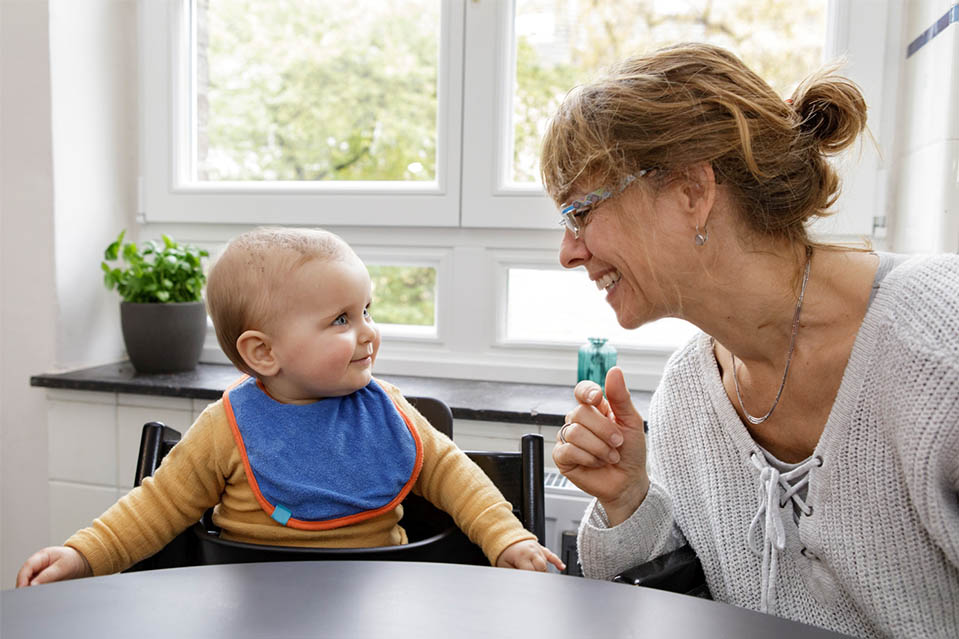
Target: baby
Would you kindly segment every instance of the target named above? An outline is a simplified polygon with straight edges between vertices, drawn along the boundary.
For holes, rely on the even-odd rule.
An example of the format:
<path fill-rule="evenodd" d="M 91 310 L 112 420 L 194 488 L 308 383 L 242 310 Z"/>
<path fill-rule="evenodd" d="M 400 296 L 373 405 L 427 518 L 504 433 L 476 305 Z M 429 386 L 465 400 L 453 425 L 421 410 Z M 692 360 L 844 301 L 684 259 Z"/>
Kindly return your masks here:
<path fill-rule="evenodd" d="M 232 240 L 208 275 L 207 302 L 221 348 L 244 375 L 201 414 L 157 470 L 86 528 L 77 532 L 61 546 L 42 549 L 26 560 L 17 577 L 18 587 L 123 570 L 158 551 L 215 505 L 213 519 L 226 539 L 262 544 L 328 547 L 373 547 L 407 543 L 400 502 L 412 490 L 448 513 L 496 566 L 545 571 L 549 562 L 561 570 L 564 564 L 515 518 L 508 503 L 484 473 L 445 436 L 434 429 L 392 385 L 371 377 L 381 337 L 370 315 L 371 281 L 363 262 L 339 236 L 320 230 L 270 228 L 251 231 Z"/>

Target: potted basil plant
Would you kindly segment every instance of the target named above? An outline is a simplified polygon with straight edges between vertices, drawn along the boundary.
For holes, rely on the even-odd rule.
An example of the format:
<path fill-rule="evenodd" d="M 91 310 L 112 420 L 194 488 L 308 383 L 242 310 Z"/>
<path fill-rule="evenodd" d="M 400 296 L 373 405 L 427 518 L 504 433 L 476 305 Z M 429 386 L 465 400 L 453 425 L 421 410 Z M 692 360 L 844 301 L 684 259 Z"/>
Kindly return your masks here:
<path fill-rule="evenodd" d="M 116 289 L 121 297 L 121 327 L 127 352 L 134 368 L 141 373 L 158 373 L 188 371 L 195 368 L 201 353 L 206 332 L 206 311 L 202 296 L 206 278 L 201 260 L 209 255 L 207 251 L 191 245 L 181 245 L 166 235 L 162 235 L 162 243 L 153 240 L 143 244 L 123 243 L 125 230 L 106 248 L 101 266 L 104 273 L 104 284 L 108 290 Z M 126 264 L 112 267 L 109 263 L 121 260 Z"/>

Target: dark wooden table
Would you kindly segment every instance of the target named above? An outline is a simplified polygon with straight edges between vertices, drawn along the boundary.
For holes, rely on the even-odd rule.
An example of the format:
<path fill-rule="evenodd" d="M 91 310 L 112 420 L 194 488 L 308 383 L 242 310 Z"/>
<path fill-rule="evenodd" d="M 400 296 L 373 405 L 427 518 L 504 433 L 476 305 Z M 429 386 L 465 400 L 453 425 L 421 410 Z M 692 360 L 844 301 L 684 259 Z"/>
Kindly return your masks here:
<path fill-rule="evenodd" d="M 71 581 L 3 592 L 0 634 L 4 639 L 68 637 L 76 638 L 129 637 L 227 637 L 231 639 L 275 637 L 412 638 L 510 638 L 659 637 L 808 639 L 840 636 L 817 628 L 710 601 L 648 589 L 560 575 L 461 565 L 396 562 L 344 562 L 326 561 L 207 566 L 133 573 Z"/>

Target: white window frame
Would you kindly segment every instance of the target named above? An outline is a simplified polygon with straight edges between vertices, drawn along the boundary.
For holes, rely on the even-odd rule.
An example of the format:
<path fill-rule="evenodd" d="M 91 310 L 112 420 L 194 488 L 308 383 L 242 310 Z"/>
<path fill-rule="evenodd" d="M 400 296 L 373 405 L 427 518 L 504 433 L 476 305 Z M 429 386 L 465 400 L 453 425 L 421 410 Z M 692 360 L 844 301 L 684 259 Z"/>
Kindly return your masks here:
<path fill-rule="evenodd" d="M 889 166 L 894 157 L 895 129 L 899 71 L 905 51 L 903 0 L 890 0 L 880 3 L 875 0 L 829 0 L 824 61 L 843 60 L 843 65 L 839 72 L 859 85 L 869 110 L 867 125 L 876 145 L 865 135 L 837 160 L 842 180 L 842 196 L 833 216 L 818 221 L 811 227 L 814 234 L 837 240 L 861 240 L 865 238 L 884 238 L 889 184 Z"/>
<path fill-rule="evenodd" d="M 192 62 L 189 0 L 138 0 L 139 35 L 141 39 L 141 69 L 150 69 L 151 73 L 141 73 L 141 201 L 139 214 L 145 222 L 354 225 L 457 226 L 459 222 L 461 131 L 463 2 L 442 2 L 439 51 L 437 133 L 437 178 L 430 182 L 374 182 L 334 181 L 305 183 L 285 182 L 199 183 L 188 180 L 190 144 Z"/>
<path fill-rule="evenodd" d="M 415 343 L 442 343 L 445 335 L 449 329 L 448 322 L 441 321 L 449 317 L 441 313 L 441 309 L 445 308 L 444 290 L 448 290 L 451 258 L 451 251 L 447 248 L 416 246 L 370 246 L 353 244 L 352 248 L 368 267 L 376 265 L 424 267 L 434 268 L 436 275 L 436 282 L 434 304 L 434 324 L 430 326 L 421 326 L 389 324 L 377 320 L 375 300 L 372 311 L 372 315 L 383 335 L 392 339 Z"/>
<path fill-rule="evenodd" d="M 515 74 L 514 33 L 513 26 L 515 10 L 513 0 L 495 0 L 488 2 L 471 2 L 467 9 L 467 15 L 464 62 L 464 75 L 471 80 L 465 84 L 464 121 L 471 124 L 464 127 L 464 149 L 470 150 L 463 157 L 463 226 L 479 228 L 510 228 L 543 229 L 556 227 L 558 220 L 555 207 L 540 185 L 524 185 L 513 182 L 509 174 L 512 150 L 512 115 L 511 100 Z M 489 54 L 489 42 L 494 42 L 494 54 Z"/>
<path fill-rule="evenodd" d="M 288 183 L 225 188 L 218 185 L 189 188 L 175 181 L 176 130 L 184 117 L 177 111 L 176 70 L 181 63 L 172 44 L 182 38 L 184 17 L 178 0 L 139 0 L 141 49 L 141 142 L 142 198 L 139 235 L 146 240 L 162 233 L 213 248 L 246 229 L 261 224 L 321 225 L 339 234 L 370 262 L 437 265 L 437 334 L 419 337 L 387 326 L 376 368 L 378 373 L 537 383 L 574 384 L 578 344 L 519 343 L 505 339 L 506 303 L 505 279 L 508 266 L 554 266 L 562 235 L 553 206 L 540 187 L 516 185 L 507 174 L 510 164 L 513 0 L 443 0 L 440 76 L 441 101 L 439 178 L 434 186 L 363 183 L 292 186 Z M 831 0 L 826 58 L 844 53 L 850 62 L 847 71 L 860 83 L 878 124 L 869 123 L 881 145 L 890 132 L 896 87 L 897 73 L 883 70 L 903 49 L 894 28 L 902 1 L 890 0 L 887 11 L 877 11 L 874 0 Z M 884 169 L 866 166 L 853 194 L 847 185 L 842 199 L 856 208 L 835 217 L 845 225 L 832 236 L 870 236 L 875 212 L 882 208 Z M 619 357 L 633 389 L 654 389 L 669 355 L 663 349 L 622 348 Z M 226 362 L 211 335 L 203 360 Z M 892 37 L 875 37 L 883 27 Z"/>

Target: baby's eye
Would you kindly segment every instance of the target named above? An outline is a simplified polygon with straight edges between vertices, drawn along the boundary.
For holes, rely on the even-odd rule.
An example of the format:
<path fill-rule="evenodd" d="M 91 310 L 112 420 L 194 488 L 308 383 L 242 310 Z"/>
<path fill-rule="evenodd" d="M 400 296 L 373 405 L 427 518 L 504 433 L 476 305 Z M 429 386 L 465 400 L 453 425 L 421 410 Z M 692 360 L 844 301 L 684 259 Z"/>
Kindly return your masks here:
<path fill-rule="evenodd" d="M 371 318 L 371 314 L 369 305 L 365 307 L 363 312 L 364 318 Z"/>
<path fill-rule="evenodd" d="M 346 325 L 348 322 L 348 318 L 346 313 L 343 313 L 334 320 L 332 324 L 333 326 Z"/>

